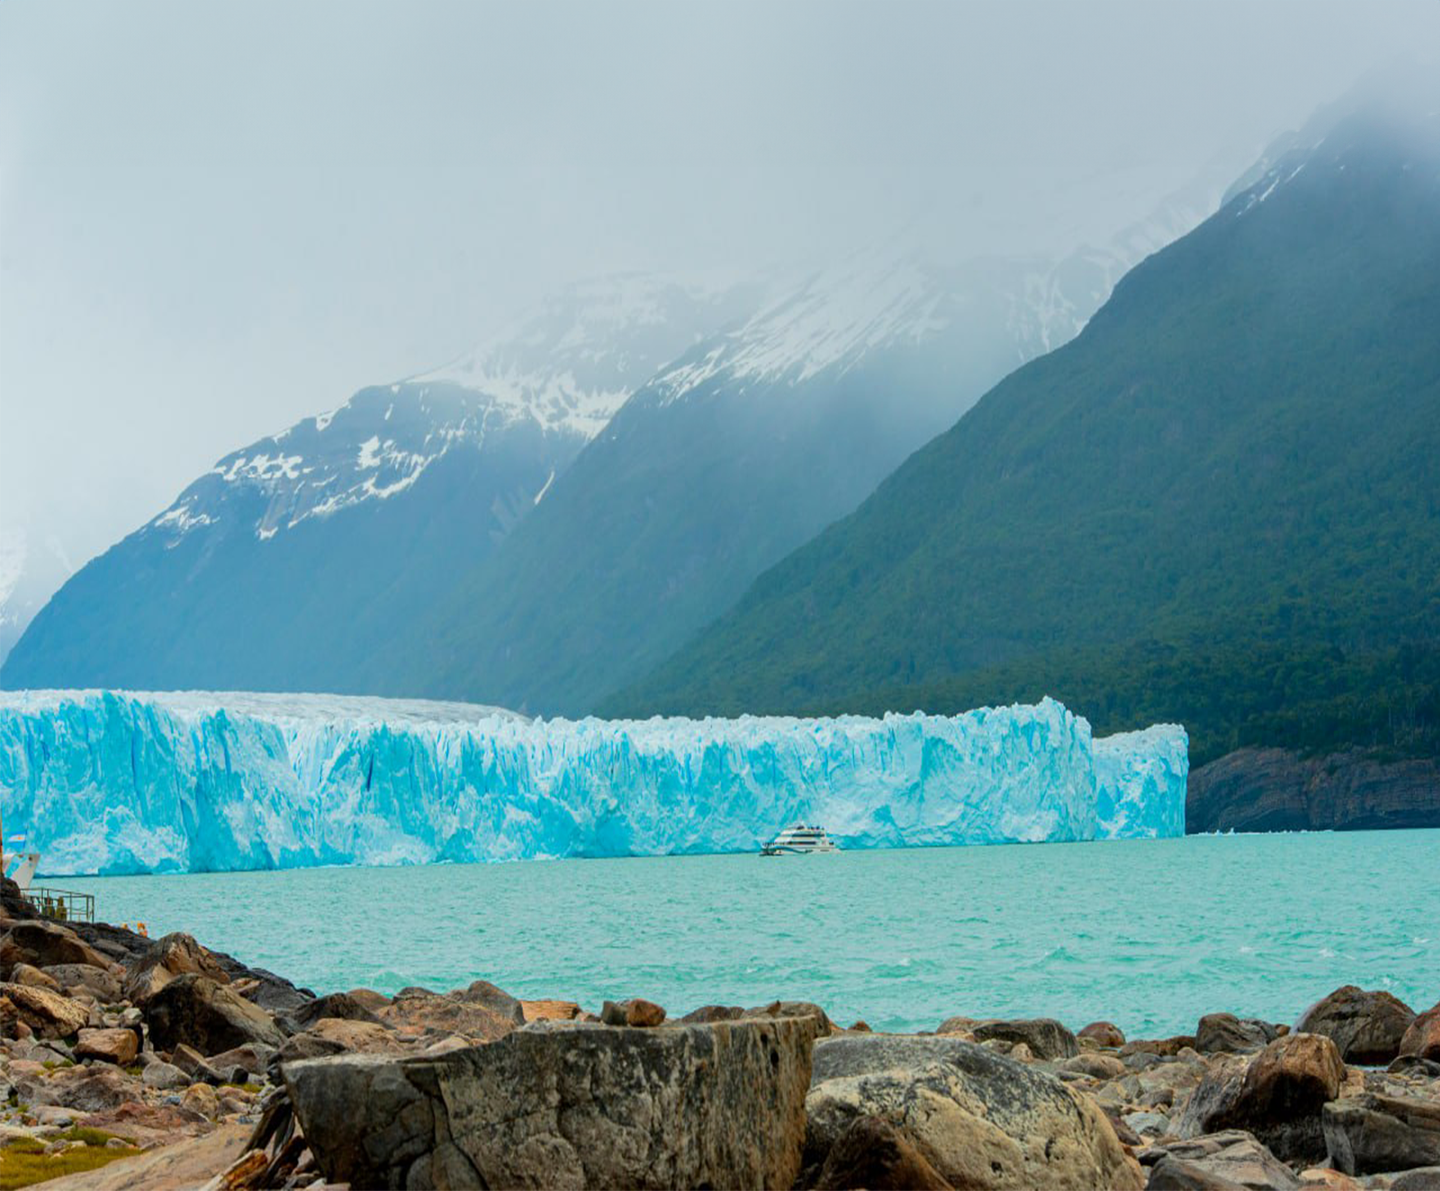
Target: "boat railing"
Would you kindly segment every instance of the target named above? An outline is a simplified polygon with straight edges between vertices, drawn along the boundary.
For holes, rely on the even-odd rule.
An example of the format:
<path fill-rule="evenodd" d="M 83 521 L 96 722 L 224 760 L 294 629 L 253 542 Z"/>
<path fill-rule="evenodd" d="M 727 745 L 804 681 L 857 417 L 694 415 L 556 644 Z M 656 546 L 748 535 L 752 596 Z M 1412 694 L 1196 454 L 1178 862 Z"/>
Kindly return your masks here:
<path fill-rule="evenodd" d="M 94 922 L 94 895 L 50 887 L 31 887 L 24 894 L 42 916 L 59 922 Z"/>

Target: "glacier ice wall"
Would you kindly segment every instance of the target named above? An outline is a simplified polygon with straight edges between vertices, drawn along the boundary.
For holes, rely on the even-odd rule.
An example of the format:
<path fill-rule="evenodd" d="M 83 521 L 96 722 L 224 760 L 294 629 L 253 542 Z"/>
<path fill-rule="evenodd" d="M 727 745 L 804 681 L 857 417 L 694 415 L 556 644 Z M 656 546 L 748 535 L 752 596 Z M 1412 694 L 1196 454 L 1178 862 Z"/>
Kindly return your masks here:
<path fill-rule="evenodd" d="M 1088 723 L 1053 700 L 945 717 L 920 715 L 805 720 L 782 718 L 532 721 L 495 709 L 463 705 L 314 696 L 84 692 L 0 692 L 0 800 L 8 833 L 25 832 L 51 874 L 215 871 L 348 863 L 383 864 L 748 850 L 797 820 L 822 823 L 845 848 L 1182 835 L 1188 742 L 1182 727 L 1166 726 L 1095 741 Z"/>

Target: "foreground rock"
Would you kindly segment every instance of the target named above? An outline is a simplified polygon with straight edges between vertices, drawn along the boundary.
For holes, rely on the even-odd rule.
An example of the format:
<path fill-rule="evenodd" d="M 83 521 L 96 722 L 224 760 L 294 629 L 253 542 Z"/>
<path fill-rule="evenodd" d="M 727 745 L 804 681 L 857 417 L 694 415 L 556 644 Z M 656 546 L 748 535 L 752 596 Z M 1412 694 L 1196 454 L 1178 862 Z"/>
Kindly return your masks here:
<path fill-rule="evenodd" d="M 831 1148 L 815 1185 L 816 1191 L 843 1191 L 863 1188 L 872 1191 L 950 1191 L 951 1185 L 931 1165 L 908 1138 L 882 1117 L 867 1116 L 856 1119 Z"/>
<path fill-rule="evenodd" d="M 1414 1019 L 1403 1035 L 1399 1048 L 1399 1054 L 1433 1061 L 1440 1062 L 1440 1003 Z"/>
<path fill-rule="evenodd" d="M 283 1043 L 284 1035 L 271 1015 L 243 997 L 228 985 L 223 985 L 206 976 L 188 973 L 173 978 L 150 997 L 144 1008 L 145 1020 L 153 1043 L 157 1049 L 170 1050 L 182 1044 L 191 1046 L 202 1054 L 213 1054 L 250 1043 L 259 1043 L 276 1047 Z"/>
<path fill-rule="evenodd" d="M 814 1024 L 800 1018 L 637 1029 L 588 1024 L 517 1030 L 496 1042 L 431 1058 L 346 1057 L 295 1062 L 282 1068 L 294 1108 L 324 1176 L 358 1186 L 651 1187 L 790 1187 L 799 1171 Z"/>
<path fill-rule="evenodd" d="M 1284 1161 L 1316 1162 L 1325 1158 L 1326 1148 L 1321 1126 L 1322 1106 L 1337 1098 L 1346 1071 L 1334 1043 L 1328 1037 L 1306 1034 L 1292 1034 L 1277 1039 L 1249 1061 L 1234 1056 L 1218 1059 L 1190 1098 L 1176 1130 L 1184 1139 L 1235 1128 L 1249 1131 Z"/>
<path fill-rule="evenodd" d="M 1348 984 L 1338 989 L 1307 1010 L 1296 1025 L 1297 1032 L 1319 1034 L 1332 1038 L 1344 1062 L 1361 1065 L 1385 1065 L 1399 1055 L 1402 1040 L 1416 1016 L 1412 1009 L 1390 993 L 1381 990 L 1369 991 Z"/>
<path fill-rule="evenodd" d="M 1301 1179 L 1249 1133 L 1239 1130 L 1230 1130 L 1186 1141 L 1174 1142 L 1141 1155 L 1141 1160 L 1152 1163 L 1152 1172 L 1146 1191 L 1201 1191 L 1205 1188 L 1245 1188 L 1251 1191 L 1293 1191 L 1301 1186 Z"/>
<path fill-rule="evenodd" d="M 807 1184 L 817 1186 L 832 1152 L 858 1120 L 875 1117 L 893 1127 L 949 1186 L 977 1189 L 1018 1187 L 1075 1188 L 1140 1188 L 1143 1176 L 1099 1106 L 1049 1076 L 960 1038 L 851 1035 L 820 1041 L 815 1045 L 812 1087 L 806 1103 L 805 1167 Z"/>
<path fill-rule="evenodd" d="M 39 969 L 62 964 L 83 964 L 104 968 L 108 967 L 110 961 L 85 943 L 69 929 L 42 919 L 14 922 L 0 940 L 0 974 L 7 974 L 14 965 L 23 963 Z"/>
<path fill-rule="evenodd" d="M 0 984 L 0 1001 L 5 1002 L 16 1019 L 41 1038 L 59 1038 L 74 1034 L 88 1022 L 90 1014 L 87 1006 L 60 993 L 38 985 L 20 984 Z"/>
<path fill-rule="evenodd" d="M 1366 1174 L 1440 1165 L 1440 1104 L 1373 1094 L 1364 1094 L 1325 1105 L 1323 1117 L 1324 1135 L 1334 1167 L 1348 1174 Z"/>

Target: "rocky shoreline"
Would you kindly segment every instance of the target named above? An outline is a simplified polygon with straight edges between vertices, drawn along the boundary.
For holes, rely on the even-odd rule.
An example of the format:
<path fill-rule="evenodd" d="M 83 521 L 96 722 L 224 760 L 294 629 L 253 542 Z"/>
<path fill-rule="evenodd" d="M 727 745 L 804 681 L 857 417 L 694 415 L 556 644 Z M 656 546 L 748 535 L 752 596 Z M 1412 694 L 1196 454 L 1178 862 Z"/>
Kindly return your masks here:
<path fill-rule="evenodd" d="M 812 1003 L 780 1002 L 753 1008 L 705 1006 L 676 1019 L 642 998 L 605 1003 L 596 1015 L 569 1001 L 520 1001 L 482 980 L 445 994 L 412 987 L 390 997 L 365 989 L 319 996 L 176 934 L 153 940 L 105 925 L 54 924 L 7 895 L 0 910 L 0 1187 L 61 1175 L 55 1188 L 143 1188 L 455 1187 L 1146 1188 L 1203 1191 L 1316 1188 L 1409 1191 L 1440 1187 L 1440 1005 L 1419 1014 L 1387 993 L 1339 988 L 1289 1026 L 1215 1012 L 1187 1036 L 1133 1041 L 1104 1021 L 1073 1032 L 1058 1021 L 948 1018 L 933 1033 L 881 1035 L 859 1022 L 843 1029 Z"/>

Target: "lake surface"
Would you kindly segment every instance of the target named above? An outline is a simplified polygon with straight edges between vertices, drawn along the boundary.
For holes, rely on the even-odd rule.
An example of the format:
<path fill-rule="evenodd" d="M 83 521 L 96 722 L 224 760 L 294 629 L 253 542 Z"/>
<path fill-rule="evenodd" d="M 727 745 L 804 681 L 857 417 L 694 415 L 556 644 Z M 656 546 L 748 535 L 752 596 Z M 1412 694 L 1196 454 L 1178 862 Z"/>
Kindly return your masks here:
<path fill-rule="evenodd" d="M 1307 1005 L 1343 983 L 1388 989 L 1418 1010 L 1440 1001 L 1440 831 L 1192 837 L 1170 840 L 868 851 L 804 857 L 710 856 L 391 868 L 335 868 L 157 877 L 61 878 L 53 883 L 96 894 L 98 915 L 111 922 L 144 920 L 153 936 L 176 929 L 321 992 L 366 986 L 390 993 L 413 983 L 441 990 L 486 978 L 518 996 L 570 998 L 597 1012 L 602 1000 L 644 995 L 678 1014 L 705 1003 L 756 1005 L 778 998 L 814 1000 L 845 1025 L 860 1017 L 877 1029 L 932 1029 L 947 1016 L 1054 1016 L 1076 1028 L 1099 1017 L 1114 1021 L 1133 1037 L 1190 1031 L 1201 1013 L 1223 1010 L 1292 1023 Z"/>

